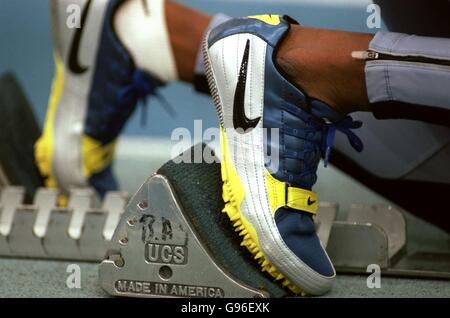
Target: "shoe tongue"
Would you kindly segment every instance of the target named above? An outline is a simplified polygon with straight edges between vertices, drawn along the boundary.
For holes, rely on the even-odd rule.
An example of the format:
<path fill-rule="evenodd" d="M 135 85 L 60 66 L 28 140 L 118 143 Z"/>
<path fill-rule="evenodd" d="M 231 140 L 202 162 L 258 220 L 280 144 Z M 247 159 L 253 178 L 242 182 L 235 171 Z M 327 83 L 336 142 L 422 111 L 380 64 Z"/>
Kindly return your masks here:
<path fill-rule="evenodd" d="M 329 120 L 331 122 L 335 123 L 340 121 L 346 118 L 346 115 L 342 114 L 339 112 L 335 110 L 325 103 L 321 101 L 317 100 L 311 100 L 311 112 L 314 116 L 325 119 Z"/>

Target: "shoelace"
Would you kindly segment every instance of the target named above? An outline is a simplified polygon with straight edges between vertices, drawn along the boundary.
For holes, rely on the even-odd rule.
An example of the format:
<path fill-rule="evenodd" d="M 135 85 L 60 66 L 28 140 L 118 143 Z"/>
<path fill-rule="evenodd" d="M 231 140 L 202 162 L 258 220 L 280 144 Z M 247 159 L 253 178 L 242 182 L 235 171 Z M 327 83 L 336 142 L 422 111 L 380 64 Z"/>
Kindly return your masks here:
<path fill-rule="evenodd" d="M 326 130 L 326 137 L 324 147 L 324 166 L 327 167 L 332 148 L 334 143 L 336 132 L 339 131 L 346 135 L 350 144 L 356 151 L 361 152 L 364 148 L 363 144 L 361 140 L 352 130 L 361 128 L 363 123 L 360 121 L 355 121 L 352 117 L 348 116 L 343 120 L 336 123 L 327 123 L 325 128 Z"/>
<path fill-rule="evenodd" d="M 135 70 L 133 74 L 132 82 L 121 89 L 118 93 L 118 99 L 121 104 L 128 104 L 136 102 L 140 103 L 142 112 L 141 121 L 141 125 L 144 126 L 146 125 L 147 113 L 147 98 L 149 95 L 157 98 L 162 105 L 164 109 L 168 112 L 171 117 L 174 117 L 176 114 L 172 106 L 168 102 L 163 95 L 158 92 L 158 87 L 162 86 L 162 83 L 156 79 L 155 79 L 144 72 L 139 70 Z"/>
<path fill-rule="evenodd" d="M 355 121 L 349 116 L 339 122 L 333 123 L 321 123 L 311 120 L 311 115 L 303 113 L 297 112 L 297 115 L 304 120 L 311 123 L 308 128 L 299 129 L 285 126 L 283 128 L 283 133 L 309 141 L 309 145 L 304 147 L 301 151 L 291 150 L 285 148 L 283 153 L 286 158 L 289 158 L 301 160 L 308 158 L 310 153 L 316 153 L 318 148 L 321 150 L 324 160 L 324 166 L 327 167 L 329 159 L 334 142 L 335 136 L 337 131 L 341 132 L 346 135 L 350 143 L 355 150 L 359 152 L 363 151 L 363 144 L 360 139 L 352 130 L 360 128 L 362 125 L 362 121 Z M 290 182 L 304 184 L 305 180 L 305 176 L 315 175 L 316 171 L 315 165 L 309 165 L 308 163 L 300 174 L 292 174 L 289 176 Z M 316 132 L 320 132 L 326 137 L 320 141 L 319 141 L 314 137 Z M 314 184 L 316 181 L 311 179 L 308 183 Z"/>

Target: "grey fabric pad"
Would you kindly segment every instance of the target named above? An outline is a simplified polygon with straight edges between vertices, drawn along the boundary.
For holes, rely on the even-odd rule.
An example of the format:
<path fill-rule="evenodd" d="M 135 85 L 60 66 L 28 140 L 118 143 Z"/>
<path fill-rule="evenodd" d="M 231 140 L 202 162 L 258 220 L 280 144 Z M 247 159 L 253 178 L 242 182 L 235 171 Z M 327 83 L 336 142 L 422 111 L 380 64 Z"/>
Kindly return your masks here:
<path fill-rule="evenodd" d="M 222 183 L 219 163 L 184 163 L 177 163 L 170 161 L 159 169 L 158 173 L 168 178 L 187 217 L 201 240 L 219 265 L 233 276 L 248 285 L 266 290 L 273 297 L 281 297 L 288 296 L 288 292 L 284 289 L 270 276 L 266 273 L 261 272 L 260 267 L 246 248 L 240 246 L 241 239 L 235 231 L 227 215 L 221 212 L 224 206 L 222 198 Z M 195 151 L 204 151 L 212 153 L 213 151 L 205 145 L 199 144 L 187 151 L 192 158 Z"/>

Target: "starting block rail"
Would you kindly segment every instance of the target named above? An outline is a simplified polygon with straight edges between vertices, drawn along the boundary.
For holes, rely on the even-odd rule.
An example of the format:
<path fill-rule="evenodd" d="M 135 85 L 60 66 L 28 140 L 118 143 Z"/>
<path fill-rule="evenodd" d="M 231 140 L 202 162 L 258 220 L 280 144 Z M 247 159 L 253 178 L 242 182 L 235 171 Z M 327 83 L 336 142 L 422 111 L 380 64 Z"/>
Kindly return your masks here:
<path fill-rule="evenodd" d="M 86 261 L 98 261 L 103 258 L 106 248 L 106 243 L 110 240 L 129 197 L 123 192 L 112 192 L 107 195 L 103 203 L 100 203 L 91 189 L 77 189 L 70 192 L 68 208 L 61 208 L 57 206 L 57 199 L 59 194 L 56 190 L 46 189 L 38 189 L 32 206 L 22 204 L 25 194 L 25 189 L 21 187 L 6 187 L 1 191 L 0 200 L 0 256 L 48 259 L 81 260 Z"/>

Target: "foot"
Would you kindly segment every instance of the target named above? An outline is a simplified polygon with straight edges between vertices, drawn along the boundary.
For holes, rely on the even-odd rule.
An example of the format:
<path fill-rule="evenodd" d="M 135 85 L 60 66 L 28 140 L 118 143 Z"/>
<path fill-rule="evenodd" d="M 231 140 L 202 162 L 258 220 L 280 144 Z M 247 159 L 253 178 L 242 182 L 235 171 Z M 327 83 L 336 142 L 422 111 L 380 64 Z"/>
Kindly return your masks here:
<path fill-rule="evenodd" d="M 73 187 L 93 186 L 101 196 L 107 191 L 116 190 L 116 182 L 112 173 L 111 164 L 118 136 L 140 100 L 144 100 L 147 95 L 154 95 L 168 77 L 161 75 L 173 73 L 173 58 L 158 51 L 158 63 L 150 65 L 145 71 L 138 67 L 133 57 L 120 40 L 114 26 L 113 20 L 120 6 L 127 1 L 121 0 L 83 0 L 77 1 L 82 11 L 81 28 L 68 29 L 67 24 L 67 8 L 74 0 L 51 0 L 55 49 L 56 73 L 52 89 L 44 131 L 36 146 L 36 159 L 41 172 L 47 179 L 47 185 L 51 187 L 59 187 L 66 193 Z M 168 35 L 160 36 L 160 32 L 167 32 L 165 26 L 161 25 L 165 20 L 162 0 L 144 1 L 150 5 L 161 5 L 157 10 L 151 7 L 152 15 L 148 18 L 155 29 L 148 30 L 148 34 L 159 33 L 147 45 L 168 47 L 169 43 L 160 43 L 168 39 Z M 142 6 L 143 11 L 150 8 Z"/>
<path fill-rule="evenodd" d="M 336 129 L 345 132 L 355 148 L 362 151 L 362 144 L 350 130 L 361 126 L 349 117 L 338 112 L 323 102 L 309 97 L 301 89 L 284 76 L 275 60 L 276 53 L 294 21 L 288 17 L 268 16 L 234 19 L 212 30 L 205 39 L 204 49 L 207 75 L 215 103 L 219 114 L 221 130 L 223 194 L 226 212 L 243 239 L 242 245 L 246 246 L 265 271 L 281 282 L 293 292 L 320 296 L 330 289 L 335 276 L 334 269 L 316 234 L 313 219 L 318 207 L 318 198 L 311 190 L 317 179 L 316 173 L 322 154 L 327 162 Z"/>

